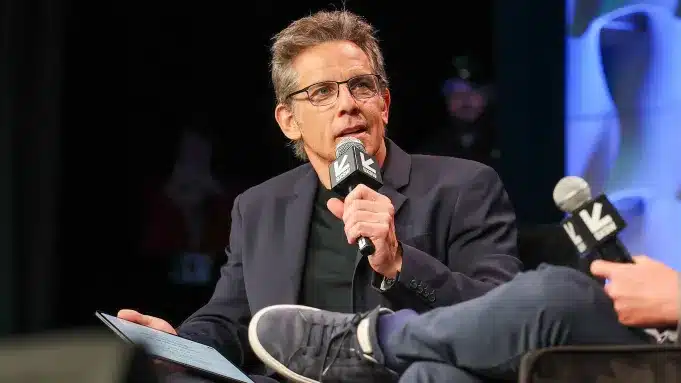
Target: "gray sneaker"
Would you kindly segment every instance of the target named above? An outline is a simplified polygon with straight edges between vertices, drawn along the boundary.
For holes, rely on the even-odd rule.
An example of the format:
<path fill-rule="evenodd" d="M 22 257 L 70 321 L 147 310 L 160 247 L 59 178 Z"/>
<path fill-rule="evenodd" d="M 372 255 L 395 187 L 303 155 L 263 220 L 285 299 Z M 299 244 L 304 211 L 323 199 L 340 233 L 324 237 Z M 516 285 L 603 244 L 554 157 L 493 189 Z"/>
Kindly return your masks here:
<path fill-rule="evenodd" d="M 299 305 L 274 305 L 258 311 L 251 320 L 248 333 L 251 348 L 259 359 L 282 376 L 295 382 L 303 383 L 332 382 L 396 382 L 398 375 L 384 366 L 384 356 L 379 346 L 376 332 L 378 315 L 382 313 L 391 313 L 388 309 L 378 307 L 370 312 L 359 314 L 347 314 L 330 312 Z"/>

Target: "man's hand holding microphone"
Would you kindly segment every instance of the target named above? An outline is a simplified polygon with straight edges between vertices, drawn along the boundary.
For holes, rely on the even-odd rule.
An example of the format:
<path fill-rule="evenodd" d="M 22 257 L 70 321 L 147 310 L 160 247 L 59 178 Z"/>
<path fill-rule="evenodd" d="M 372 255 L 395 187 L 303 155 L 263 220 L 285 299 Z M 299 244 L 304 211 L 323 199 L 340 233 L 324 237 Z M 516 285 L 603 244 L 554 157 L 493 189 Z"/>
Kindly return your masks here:
<path fill-rule="evenodd" d="M 344 228 L 349 244 L 357 243 L 361 253 L 368 257 L 369 264 L 376 272 L 388 278 L 396 278 L 402 267 L 402 250 L 396 237 L 394 221 L 395 210 L 390 198 L 375 191 L 382 186 L 381 174 L 377 162 L 366 152 L 362 143 L 359 139 L 351 137 L 342 138 L 336 148 L 336 159 L 330 166 L 329 171 L 332 189 L 339 194 L 344 196 L 344 200 L 333 198 L 328 201 L 327 206 L 333 214 L 344 222 Z"/>
<path fill-rule="evenodd" d="M 625 325 L 635 327 L 668 328 L 677 326 L 681 313 L 680 281 L 679 273 L 662 263 L 645 256 L 633 256 L 633 263 L 623 263 L 607 261 L 598 259 L 593 261 L 589 267 L 592 274 L 609 281 L 604 287 L 606 292 L 612 300 L 620 322 Z"/>
<path fill-rule="evenodd" d="M 346 196 L 344 202 L 336 198 L 331 199 L 327 202 L 327 206 L 331 212 L 345 223 L 344 231 L 350 244 L 356 243 L 360 237 L 365 237 L 373 243 L 375 249 L 373 254 L 368 255 L 369 265 L 378 273 L 389 278 L 394 278 L 401 269 L 402 262 L 401 251 L 396 237 L 394 223 L 394 206 L 388 197 L 382 195 L 363 184 L 359 184 Z"/>
<path fill-rule="evenodd" d="M 612 300 L 620 322 L 625 325 L 633 327 L 667 329 L 678 325 L 681 314 L 681 283 L 679 273 L 668 266 L 646 256 L 631 256 L 627 248 L 618 240 L 618 234 L 626 227 L 626 223 L 615 207 L 604 194 L 593 198 L 588 183 L 580 177 L 568 176 L 560 180 L 554 189 L 553 198 L 558 208 L 569 214 L 562 222 L 563 227 L 579 254 L 590 261 L 589 270 L 592 276 L 605 283 L 604 289 Z"/>

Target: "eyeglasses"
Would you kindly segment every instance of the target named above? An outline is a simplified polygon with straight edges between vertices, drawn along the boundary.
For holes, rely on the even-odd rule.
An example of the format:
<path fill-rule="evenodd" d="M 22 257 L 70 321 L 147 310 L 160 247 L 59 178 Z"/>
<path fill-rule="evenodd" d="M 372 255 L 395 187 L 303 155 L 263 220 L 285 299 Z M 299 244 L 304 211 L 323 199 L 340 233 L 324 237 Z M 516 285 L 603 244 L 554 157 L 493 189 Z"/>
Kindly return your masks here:
<path fill-rule="evenodd" d="M 307 93 L 307 98 L 314 106 L 325 106 L 334 103 L 338 98 L 341 84 L 347 84 L 350 93 L 356 100 L 366 99 L 370 98 L 378 94 L 381 87 L 382 81 L 381 76 L 374 74 L 357 75 L 345 81 L 327 81 L 316 83 L 302 89 L 289 94 L 286 99 L 301 93 Z"/>

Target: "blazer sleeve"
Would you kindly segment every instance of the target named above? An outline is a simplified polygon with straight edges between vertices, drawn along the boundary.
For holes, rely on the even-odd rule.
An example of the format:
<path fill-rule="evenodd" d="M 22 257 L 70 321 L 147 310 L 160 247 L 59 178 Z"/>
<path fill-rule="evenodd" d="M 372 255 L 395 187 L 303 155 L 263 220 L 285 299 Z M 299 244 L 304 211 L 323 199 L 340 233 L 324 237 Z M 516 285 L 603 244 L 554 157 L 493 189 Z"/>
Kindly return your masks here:
<path fill-rule="evenodd" d="M 229 246 L 224 249 L 228 258 L 226 263 L 221 269 L 221 274 L 210 301 L 184 321 L 177 330 L 179 336 L 213 347 L 235 364 L 243 368 L 248 365 L 252 357 L 247 338 L 247 326 L 251 316 L 244 283 L 241 252 L 242 244 L 242 220 L 239 208 L 239 195 L 233 203 Z"/>
<path fill-rule="evenodd" d="M 522 263 L 517 256 L 517 233 L 515 213 L 509 198 L 497 173 L 490 167 L 483 167 L 473 179 L 468 187 L 452 198 L 453 207 L 450 219 L 446 255 L 444 263 L 435 257 L 409 245 L 402 243 L 402 269 L 397 279 L 388 283 L 377 273 L 373 274 L 372 285 L 381 291 L 396 307 L 412 309 L 420 313 L 436 307 L 451 305 L 481 296 L 499 285 L 512 279 L 522 268 Z"/>

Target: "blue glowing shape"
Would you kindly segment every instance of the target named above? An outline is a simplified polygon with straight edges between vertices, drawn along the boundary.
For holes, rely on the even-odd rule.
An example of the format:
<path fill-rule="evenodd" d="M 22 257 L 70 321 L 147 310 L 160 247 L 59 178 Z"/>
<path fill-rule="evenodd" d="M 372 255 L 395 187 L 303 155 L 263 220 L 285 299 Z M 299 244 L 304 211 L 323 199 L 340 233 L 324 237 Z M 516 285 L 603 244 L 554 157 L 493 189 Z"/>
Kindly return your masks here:
<path fill-rule="evenodd" d="M 617 1 L 567 0 L 568 23 L 566 76 L 566 174 L 582 176 L 590 183 L 594 194 L 607 193 L 630 225 L 620 236 L 633 253 L 646 253 L 681 271 L 681 150 L 681 20 L 678 15 L 679 5 L 677 0 L 623 0 Z"/>

